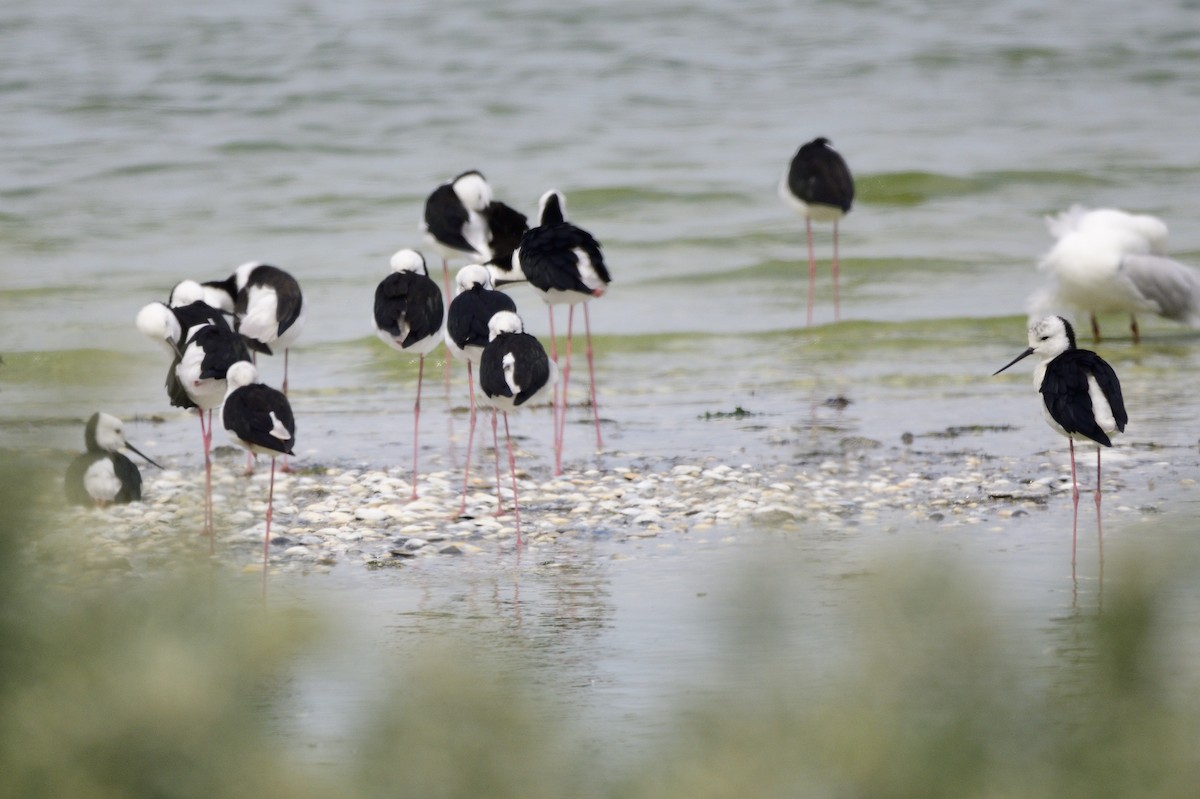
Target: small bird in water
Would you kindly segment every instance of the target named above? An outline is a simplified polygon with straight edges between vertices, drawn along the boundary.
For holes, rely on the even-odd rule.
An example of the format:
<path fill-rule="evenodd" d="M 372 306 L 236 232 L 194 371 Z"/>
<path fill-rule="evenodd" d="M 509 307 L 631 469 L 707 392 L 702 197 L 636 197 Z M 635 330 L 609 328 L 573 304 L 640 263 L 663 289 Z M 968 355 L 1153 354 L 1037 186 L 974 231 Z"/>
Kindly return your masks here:
<path fill-rule="evenodd" d="M 155 467 L 162 468 L 125 439 L 122 420 L 108 413 L 98 412 L 89 417 L 85 430 L 86 452 L 73 460 L 66 471 L 65 486 L 67 500 L 72 504 L 102 507 L 110 503 L 127 503 L 141 500 L 142 479 L 139 469 L 128 457 L 121 453 L 120 449 L 129 449 Z"/>
<path fill-rule="evenodd" d="M 838 226 L 842 217 L 850 211 L 855 193 L 854 183 L 846 162 L 825 137 L 819 137 L 799 147 L 778 187 L 779 197 L 805 219 L 809 267 L 809 285 L 807 305 L 807 325 L 812 325 L 816 266 L 813 246 L 812 221 L 833 222 L 833 253 L 832 272 L 834 292 L 834 320 L 840 320 L 840 305 L 838 289 L 839 258 Z"/>
<path fill-rule="evenodd" d="M 1112 446 L 1111 436 L 1124 431 L 1128 419 L 1118 378 L 1111 366 L 1093 351 L 1077 349 L 1074 329 L 1064 317 L 1048 316 L 1030 326 L 1028 334 L 1029 348 L 992 375 L 997 375 L 1029 355 L 1038 354 L 1042 359 L 1034 371 L 1034 386 L 1041 396 L 1043 416 L 1052 428 L 1069 439 L 1074 510 L 1072 562 L 1074 567 L 1079 495 L 1074 450 L 1074 440 L 1094 442 L 1097 446 L 1097 472 L 1094 498 L 1097 511 L 1098 538 L 1102 548 L 1100 449 Z"/>

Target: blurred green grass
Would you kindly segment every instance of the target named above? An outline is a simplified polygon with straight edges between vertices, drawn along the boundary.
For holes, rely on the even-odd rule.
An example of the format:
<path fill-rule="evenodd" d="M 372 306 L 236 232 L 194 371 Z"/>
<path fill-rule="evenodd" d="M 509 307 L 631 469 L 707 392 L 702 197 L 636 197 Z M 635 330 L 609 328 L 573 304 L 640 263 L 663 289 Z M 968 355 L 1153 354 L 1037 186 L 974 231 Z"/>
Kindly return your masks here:
<path fill-rule="evenodd" d="M 672 799 L 717 797 L 1194 797 L 1200 781 L 1200 711 L 1196 663 L 1187 655 L 1195 633 L 1182 627 L 1197 572 L 1194 557 L 1121 557 L 1130 568 L 1110 579 L 1102 610 L 1079 615 L 1075 645 L 1049 654 L 1052 666 L 1031 669 L 1027 642 L 1004 622 L 969 571 L 952 562 L 925 564 L 895 558 L 860 582 L 848 623 L 850 646 L 819 692 L 798 689 L 794 663 L 775 662 L 771 640 L 791 611 L 770 580 L 749 573 L 736 628 L 725 632 L 737 666 L 717 675 L 722 691 L 679 692 L 661 741 L 634 757 L 608 758 L 574 734 L 582 720 L 548 714 L 518 671 L 452 644 L 409 659 L 355 730 L 347 761 L 319 772 L 301 767 L 305 754 L 276 727 L 290 700 L 289 681 L 298 659 L 324 645 L 322 613 L 261 607 L 252 593 L 201 569 L 165 569 L 162 575 L 113 578 L 72 570 L 70 552 L 47 552 L 38 535 L 44 520 L 28 497 L 47 495 L 44 471 L 9 462 L 0 469 L 0 796 L 41 797 L 607 797 Z M 721 664 L 692 664 L 719 671 Z"/>

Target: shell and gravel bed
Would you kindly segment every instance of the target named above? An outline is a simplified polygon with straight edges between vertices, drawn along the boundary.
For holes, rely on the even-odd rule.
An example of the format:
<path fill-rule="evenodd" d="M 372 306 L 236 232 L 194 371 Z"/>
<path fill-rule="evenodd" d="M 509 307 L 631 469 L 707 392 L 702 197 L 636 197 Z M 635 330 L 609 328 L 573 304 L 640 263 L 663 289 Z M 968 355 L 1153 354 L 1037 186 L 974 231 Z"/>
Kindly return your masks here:
<path fill-rule="evenodd" d="M 721 463 L 715 458 L 681 460 L 616 453 L 605 456 L 604 468 L 569 468 L 558 479 L 518 471 L 523 544 L 540 559 L 553 558 L 554 544 L 562 537 L 598 537 L 617 544 L 653 539 L 653 545 L 669 547 L 699 538 L 722 541 L 770 534 L 801 535 L 813 530 L 851 534 L 860 528 L 892 533 L 912 526 L 969 527 L 1003 533 L 1014 520 L 1062 501 L 1069 509 L 1070 477 L 1067 463 L 990 457 L 979 453 L 921 453 L 909 447 L 878 448 L 801 456 L 797 462 L 762 465 Z M 413 558 L 467 556 L 513 548 L 516 541 L 509 476 L 503 471 L 501 491 L 505 512 L 498 516 L 494 471 L 487 460 L 471 483 L 464 517 L 459 516 L 461 471 L 434 471 L 420 476 L 419 499 L 411 501 L 410 473 L 401 468 L 297 465 L 292 473 L 277 473 L 270 557 L 273 571 L 317 572 L 340 567 L 380 568 L 402 564 Z M 202 535 L 204 469 L 195 463 L 165 463 L 165 470 L 146 469 L 142 503 L 66 512 L 57 537 L 84 537 L 69 544 L 99 567 L 135 572 L 188 554 L 249 571 L 260 570 L 269 472 L 261 463 L 253 476 L 243 476 L 245 459 L 228 450 L 213 459 L 215 541 Z M 1152 500 L 1135 506 L 1123 496 L 1125 470 L 1135 466 L 1140 479 L 1149 473 L 1169 483 L 1188 484 L 1159 453 L 1127 451 L 1105 468 L 1106 509 L 1148 516 L 1159 512 Z"/>

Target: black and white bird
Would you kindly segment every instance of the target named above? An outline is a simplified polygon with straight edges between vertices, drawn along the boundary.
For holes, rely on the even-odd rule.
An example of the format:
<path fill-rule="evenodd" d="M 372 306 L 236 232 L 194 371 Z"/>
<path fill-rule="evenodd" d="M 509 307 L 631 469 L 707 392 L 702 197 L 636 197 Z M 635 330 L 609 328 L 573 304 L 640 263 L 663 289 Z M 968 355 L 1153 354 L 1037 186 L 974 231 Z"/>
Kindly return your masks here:
<path fill-rule="evenodd" d="M 273 492 L 275 480 L 275 461 L 278 456 L 294 454 L 296 425 L 292 410 L 287 398 L 282 392 L 258 382 L 257 368 L 250 361 L 241 361 L 232 365 L 227 372 L 227 391 L 222 410 L 222 423 L 233 441 L 253 455 L 263 454 L 272 460 L 263 546 L 262 589 L 265 601 L 269 560 L 270 531 L 273 513 Z"/>
<path fill-rule="evenodd" d="M 469 170 L 438 186 L 426 199 L 420 228 L 427 242 L 443 257 L 443 281 L 446 292 L 449 293 L 449 260 L 464 256 L 472 260 L 485 262 L 492 257 L 486 213 L 493 200 L 492 187 L 478 170 Z"/>
<path fill-rule="evenodd" d="M 473 440 L 477 419 L 477 406 L 472 365 L 478 363 L 490 339 L 489 322 L 495 314 L 505 311 L 516 313 L 515 301 L 508 295 L 495 289 L 490 271 L 484 265 L 472 264 L 462 268 L 456 275 L 457 294 L 449 305 L 445 336 L 445 343 L 452 356 L 467 363 L 467 368 L 470 402 L 470 423 L 464 471 L 463 489 L 459 515 L 465 514 Z M 493 429 L 495 437 L 495 416 Z"/>
<path fill-rule="evenodd" d="M 161 468 L 158 464 L 142 453 L 126 440 L 122 420 L 107 413 L 97 412 L 90 417 L 85 428 L 86 452 L 74 459 L 68 466 L 65 477 L 66 498 L 70 504 L 101 507 L 111 503 L 127 503 L 141 500 L 142 478 L 138 467 L 119 450 L 125 448 L 137 454 L 152 465 Z"/>
<path fill-rule="evenodd" d="M 1079 494 L 1074 451 L 1075 440 L 1097 444 L 1097 471 L 1094 498 L 1097 511 L 1098 536 L 1101 536 L 1101 476 L 1100 449 L 1112 446 L 1111 436 L 1124 431 L 1128 419 L 1118 378 L 1111 366 L 1093 351 L 1077 349 L 1074 329 L 1064 317 L 1048 316 L 1030 326 L 1028 334 L 1029 348 L 993 374 L 999 374 L 1029 355 L 1037 354 L 1042 358 L 1034 373 L 1034 386 L 1040 395 L 1043 414 L 1049 426 L 1069 439 L 1074 510 L 1072 562 L 1074 566 Z"/>
<path fill-rule="evenodd" d="M 520 244 L 522 237 L 529 228 L 526 215 L 499 201 L 492 200 L 484 214 L 488 225 L 488 241 L 491 252 L 491 256 L 484 264 L 492 274 L 494 283 L 497 288 L 524 281 L 524 277 L 514 265 L 513 255 Z"/>
<path fill-rule="evenodd" d="M 503 414 L 512 486 L 517 545 L 521 547 L 521 534 L 515 462 L 508 422 L 508 413 L 522 407 L 529 407 L 551 400 L 552 389 L 558 378 L 557 367 L 550 359 L 540 342 L 533 336 L 524 332 L 523 323 L 515 312 L 503 311 L 494 315 L 489 322 L 490 340 L 481 357 L 479 373 L 480 387 L 490 403 Z"/>
<path fill-rule="evenodd" d="M 839 270 L 839 223 L 843 216 L 850 211 L 854 197 L 854 183 L 846 162 L 825 137 L 819 137 L 800 146 L 778 186 L 779 197 L 805 219 L 809 266 L 809 283 L 807 305 L 807 326 L 812 324 L 816 265 L 813 245 L 812 222 L 833 222 L 833 253 L 832 272 L 834 292 L 834 320 L 840 320 L 840 306 L 838 282 Z"/>
<path fill-rule="evenodd" d="M 1091 209 L 1076 205 L 1062 213 L 1046 217 L 1047 227 L 1057 241 L 1039 262 L 1039 270 L 1048 274 L 1048 283 L 1029 297 L 1028 308 L 1035 317 L 1067 310 L 1089 314 L 1094 341 L 1100 341 L 1099 313 L 1128 313 L 1133 343 L 1141 341 L 1137 314 L 1152 313 L 1194 327 L 1200 327 L 1200 271 L 1167 257 L 1168 226 L 1157 217 L 1109 208 Z"/>
<path fill-rule="evenodd" d="M 220 293 L 231 299 L 237 322 L 236 329 L 239 334 L 247 338 L 249 347 L 256 352 L 262 352 L 269 355 L 282 350 L 284 355 L 283 394 L 288 392 L 288 366 L 289 350 L 302 332 L 305 319 L 304 299 L 299 283 L 292 275 L 280 268 L 259 262 L 247 262 L 240 265 L 229 278 L 221 281 L 211 281 L 201 285 Z M 222 298 L 219 307 L 228 303 Z"/>
<path fill-rule="evenodd" d="M 223 403 L 227 390 L 227 371 L 236 363 L 250 359 L 250 354 L 244 339 L 229 328 L 220 316 L 215 322 L 194 327 L 175 364 L 176 383 L 186 394 L 191 407 L 197 408 L 200 421 L 205 472 L 204 533 L 210 537 L 210 546 L 214 545 L 211 444 L 213 435 L 212 420 L 213 411 Z"/>
<path fill-rule="evenodd" d="M 429 276 L 424 258 L 420 253 L 410 249 L 402 249 L 391 257 L 392 272 L 380 282 L 375 292 L 374 315 L 375 330 L 380 339 L 396 350 L 418 356 L 419 360 L 416 398 L 414 404 L 412 501 L 418 497 L 418 448 L 420 404 L 425 358 L 443 341 L 445 325 L 445 308 L 441 290 Z"/>
<path fill-rule="evenodd" d="M 590 395 L 595 425 L 597 451 L 603 447 L 595 383 L 594 361 L 587 301 L 604 295 L 611 280 L 599 243 L 589 232 L 567 221 L 564 196 L 558 190 L 549 190 L 539 199 L 539 224 L 524 235 L 513 260 L 527 281 L 537 289 L 549 307 L 552 361 L 558 362 L 554 328 L 554 305 L 568 304 L 567 347 L 562 369 L 561 401 L 557 402 L 555 433 L 555 474 L 561 474 L 567 388 L 569 383 L 573 312 L 576 304 L 583 304 L 590 383 Z"/>

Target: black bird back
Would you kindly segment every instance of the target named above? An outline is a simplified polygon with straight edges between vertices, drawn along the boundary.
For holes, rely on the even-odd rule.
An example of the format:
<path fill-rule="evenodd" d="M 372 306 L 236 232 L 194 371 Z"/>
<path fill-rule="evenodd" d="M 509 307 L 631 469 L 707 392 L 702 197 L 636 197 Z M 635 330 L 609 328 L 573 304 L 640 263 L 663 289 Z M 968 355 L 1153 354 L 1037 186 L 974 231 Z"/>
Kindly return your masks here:
<path fill-rule="evenodd" d="M 277 335 L 281 335 L 295 323 L 300 315 L 303 301 L 302 294 L 298 281 L 287 271 L 271 265 L 261 264 L 250 271 L 246 285 L 237 294 L 235 301 L 235 314 L 240 317 L 246 313 L 248 306 L 250 289 L 259 286 L 266 286 L 275 291 L 277 299 L 276 313 L 277 323 Z"/>
<path fill-rule="evenodd" d="M 842 156 L 829 146 L 829 139 L 819 137 L 801 146 L 791 162 L 786 183 L 791 193 L 806 203 L 824 205 L 838 208 L 845 212 L 850 211 L 855 191 L 852 176 Z"/>
<path fill-rule="evenodd" d="M 1123 431 L 1128 419 L 1118 378 L 1111 366 L 1095 353 L 1089 350 L 1069 349 L 1050 361 L 1039 389 L 1051 417 L 1068 433 L 1082 435 L 1105 446 L 1111 446 L 1111 440 L 1095 421 L 1093 405 L 1088 390 L 1088 375 L 1093 376 L 1110 406 L 1119 431 Z"/>
<path fill-rule="evenodd" d="M 506 271 L 512 270 L 512 257 L 524 234 L 529 228 L 526 215 L 501 202 L 493 201 L 489 206 L 485 214 L 488 221 L 490 232 L 490 245 L 494 254 L 487 263 Z"/>
<path fill-rule="evenodd" d="M 254 383 L 234 389 L 226 399 L 222 413 L 223 426 L 241 439 L 250 443 L 278 453 L 292 455 L 295 441 L 295 422 L 293 413 L 287 398 L 279 391 L 262 383 Z M 290 436 L 285 440 L 281 440 L 270 434 L 274 426 L 271 417 L 272 412 L 283 425 Z"/>
<path fill-rule="evenodd" d="M 84 480 L 87 470 L 97 461 L 107 459 L 112 462 L 115 475 L 122 486 L 111 501 L 115 503 L 127 503 L 141 500 L 142 477 L 136 465 L 127 457 L 120 453 L 112 453 L 100 450 L 94 450 L 82 454 L 74 459 L 69 465 L 66 473 L 64 486 L 67 500 L 70 504 L 88 506 L 95 504 L 95 499 L 87 491 Z"/>
<path fill-rule="evenodd" d="M 436 283 L 426 275 L 415 272 L 392 272 L 377 287 L 375 295 L 374 316 L 376 326 L 393 337 L 400 336 L 403 321 L 407 321 L 410 331 L 400 345 L 406 348 L 437 333 L 441 327 L 444 310 L 443 296 Z"/>
<path fill-rule="evenodd" d="M 501 333 L 485 347 L 479 366 L 480 387 L 488 397 L 512 397 L 514 406 L 520 406 L 545 386 L 550 377 L 550 362 L 542 345 L 534 336 L 526 333 Z M 514 381 L 521 391 L 514 396 L 508 384 L 504 372 L 504 359 L 511 355 L 514 361 Z"/>
<path fill-rule="evenodd" d="M 611 281 L 599 244 L 589 232 L 570 223 L 565 222 L 531 228 L 522 238 L 520 244 L 521 267 L 530 284 L 542 291 L 557 290 L 590 294 L 591 290 L 580 280 L 578 267 L 579 259 L 575 249 L 581 250 L 586 254 L 597 274 L 606 285 Z"/>
<path fill-rule="evenodd" d="M 473 253 L 475 248 L 462 235 L 463 226 L 468 222 L 468 212 L 455 192 L 451 184 L 447 183 L 437 187 L 427 198 L 424 210 L 424 219 L 427 230 L 432 237 L 449 248 Z"/>
<path fill-rule="evenodd" d="M 487 345 L 490 334 L 488 323 L 495 314 L 502 311 L 516 312 L 516 304 L 510 296 L 500 291 L 486 289 L 482 286 L 477 285 L 457 295 L 450 305 L 447 322 L 447 331 L 454 344 L 461 349 L 471 346 L 482 347 Z"/>

